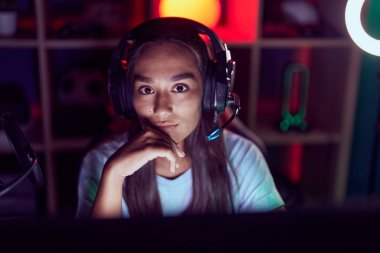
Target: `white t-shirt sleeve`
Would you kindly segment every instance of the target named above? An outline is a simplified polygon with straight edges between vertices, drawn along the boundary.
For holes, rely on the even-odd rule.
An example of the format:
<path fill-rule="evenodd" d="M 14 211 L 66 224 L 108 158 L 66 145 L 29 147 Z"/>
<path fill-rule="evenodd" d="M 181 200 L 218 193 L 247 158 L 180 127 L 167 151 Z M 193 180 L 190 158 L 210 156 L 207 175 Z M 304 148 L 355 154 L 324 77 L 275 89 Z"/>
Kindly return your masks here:
<path fill-rule="evenodd" d="M 82 162 L 79 178 L 78 189 L 78 204 L 76 216 L 79 218 L 84 218 L 89 217 L 98 189 L 103 167 L 106 162 L 102 160 L 105 158 L 100 156 L 95 152 L 91 152 L 85 156 Z"/>
<path fill-rule="evenodd" d="M 258 148 L 250 141 L 232 133 L 227 133 L 226 144 L 227 154 L 236 175 L 236 180 L 232 179 L 233 198 L 234 206 L 236 213 L 255 212 L 264 212 L 269 211 L 284 205 L 284 202 L 276 188 L 274 181 L 264 157 Z"/>
<path fill-rule="evenodd" d="M 82 161 L 79 177 L 78 188 L 78 204 L 76 213 L 76 217 L 81 218 L 85 218 L 89 217 L 92 207 L 96 197 L 102 174 L 104 166 L 109 157 L 124 143 L 127 141 L 127 134 L 125 134 L 115 138 L 115 139 L 91 151 L 86 155 Z"/>
<path fill-rule="evenodd" d="M 78 188 L 78 205 L 76 215 L 77 218 L 88 218 L 95 200 L 102 174 L 103 168 L 109 156 L 103 156 L 96 152 L 87 154 L 83 160 L 79 179 Z M 129 212 L 124 199 L 122 199 L 122 205 L 121 210 L 123 218 L 129 218 Z"/>

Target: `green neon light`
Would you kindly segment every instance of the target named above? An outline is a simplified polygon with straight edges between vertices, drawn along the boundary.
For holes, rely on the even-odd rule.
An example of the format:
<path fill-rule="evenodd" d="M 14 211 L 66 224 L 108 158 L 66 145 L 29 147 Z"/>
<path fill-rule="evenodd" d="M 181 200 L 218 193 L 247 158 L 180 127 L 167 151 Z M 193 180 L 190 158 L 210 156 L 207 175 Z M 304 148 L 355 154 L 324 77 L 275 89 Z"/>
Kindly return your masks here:
<path fill-rule="evenodd" d="M 309 81 L 309 72 L 308 68 L 304 65 L 299 63 L 292 63 L 285 69 L 284 78 L 284 92 L 282 108 L 281 112 L 282 116 L 282 120 L 279 126 L 281 131 L 287 132 L 291 127 L 297 127 L 304 132 L 308 128 L 308 124 L 305 120 L 307 108 L 308 91 Z M 300 88 L 301 90 L 299 100 L 300 98 L 300 104 L 298 112 L 295 114 L 290 114 L 290 107 L 291 93 L 292 87 L 294 83 L 293 81 L 294 73 L 299 72 L 301 73 L 301 83 Z"/>

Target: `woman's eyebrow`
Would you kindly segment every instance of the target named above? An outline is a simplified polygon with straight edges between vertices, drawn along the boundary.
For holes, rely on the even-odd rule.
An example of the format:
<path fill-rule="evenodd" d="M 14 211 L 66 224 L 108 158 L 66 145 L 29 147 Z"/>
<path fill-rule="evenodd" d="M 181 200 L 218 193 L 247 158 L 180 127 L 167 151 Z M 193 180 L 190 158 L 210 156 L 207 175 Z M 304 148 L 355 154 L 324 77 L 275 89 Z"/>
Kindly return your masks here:
<path fill-rule="evenodd" d="M 135 74 L 133 78 L 133 79 L 136 83 L 136 81 L 147 83 L 151 83 L 152 81 L 152 79 L 148 77 L 138 74 Z"/>
<path fill-rule="evenodd" d="M 185 79 L 196 79 L 194 74 L 190 72 L 185 72 L 187 73 L 183 73 L 176 75 L 172 76 L 170 79 L 170 81 L 174 82 Z"/>
<path fill-rule="evenodd" d="M 170 78 L 169 80 L 172 82 L 181 81 L 179 80 L 188 79 L 196 79 L 194 74 L 190 72 L 186 72 L 184 73 L 178 74 L 171 77 Z M 134 79 L 135 83 L 137 81 L 139 82 L 150 83 L 152 82 L 152 78 L 143 75 L 137 74 L 135 74 L 133 79 Z"/>

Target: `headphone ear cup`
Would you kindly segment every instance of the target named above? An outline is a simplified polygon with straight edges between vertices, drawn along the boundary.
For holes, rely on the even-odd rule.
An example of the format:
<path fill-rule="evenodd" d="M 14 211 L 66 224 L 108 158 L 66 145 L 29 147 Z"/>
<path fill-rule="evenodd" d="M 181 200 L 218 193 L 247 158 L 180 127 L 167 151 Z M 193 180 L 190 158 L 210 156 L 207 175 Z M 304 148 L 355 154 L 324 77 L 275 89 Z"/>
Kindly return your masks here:
<path fill-rule="evenodd" d="M 215 110 L 219 113 L 223 113 L 225 110 L 227 103 L 228 95 L 230 91 L 229 90 L 229 84 L 226 71 L 226 65 L 222 63 L 221 63 L 216 66 L 215 70 L 214 83 L 214 88 L 215 90 L 214 94 L 215 106 Z"/>
<path fill-rule="evenodd" d="M 122 84 L 123 89 L 122 90 L 122 100 L 124 107 L 124 112 L 125 110 L 124 116 L 126 116 L 128 118 L 137 118 L 137 115 L 133 105 L 133 84 L 128 84 L 128 81 L 124 77 Z"/>
<path fill-rule="evenodd" d="M 121 70 L 116 73 L 115 71 L 109 74 L 108 90 L 110 99 L 115 111 L 118 115 L 127 117 L 128 118 L 136 118 L 136 113 L 133 107 L 133 98 L 132 91 L 127 91 L 127 81 L 125 77 L 126 74 L 124 70 Z"/>
<path fill-rule="evenodd" d="M 203 106 L 203 111 L 206 112 L 214 112 L 216 108 L 215 107 L 215 102 L 216 104 L 215 97 L 215 79 L 216 63 L 213 61 L 209 60 L 207 65 L 204 84 Z"/>
<path fill-rule="evenodd" d="M 203 106 L 203 111 L 208 112 L 215 113 L 213 112 L 222 113 L 225 111 L 228 94 L 228 83 L 226 73 L 222 72 L 226 68 L 221 68 L 216 61 L 209 60 L 206 72 L 205 79 L 204 89 Z"/>
<path fill-rule="evenodd" d="M 108 81 L 108 91 L 111 102 L 113 105 L 115 112 L 119 115 L 125 115 L 125 99 L 124 95 L 125 93 L 124 89 L 122 72 L 124 72 L 120 70 L 118 71 L 113 71 L 111 67 L 108 76 L 109 74 Z"/>

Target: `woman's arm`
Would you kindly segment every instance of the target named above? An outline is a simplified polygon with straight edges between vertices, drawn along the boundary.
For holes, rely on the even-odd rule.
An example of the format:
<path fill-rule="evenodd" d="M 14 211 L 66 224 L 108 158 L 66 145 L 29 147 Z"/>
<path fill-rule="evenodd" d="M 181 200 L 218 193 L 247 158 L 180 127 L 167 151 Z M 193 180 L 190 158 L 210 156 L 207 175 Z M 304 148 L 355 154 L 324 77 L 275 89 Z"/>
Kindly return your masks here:
<path fill-rule="evenodd" d="M 170 138 L 170 137 L 153 129 L 149 129 L 144 131 L 133 140 L 124 145 L 111 156 L 105 165 L 91 214 L 91 217 L 98 218 L 117 218 L 121 217 L 122 190 L 125 177 L 130 176 L 148 162 L 160 157 L 166 158 L 170 164 L 170 171 L 174 173 L 175 171 L 176 160 L 180 157 L 184 157 L 184 153 L 179 148 Z"/>
<path fill-rule="evenodd" d="M 99 186 L 98 190 L 93 207 L 91 213 L 91 218 L 117 218 L 121 217 L 121 208 L 122 192 L 122 188 L 124 180 L 124 177 L 121 177 L 110 168 L 105 166 Z"/>

